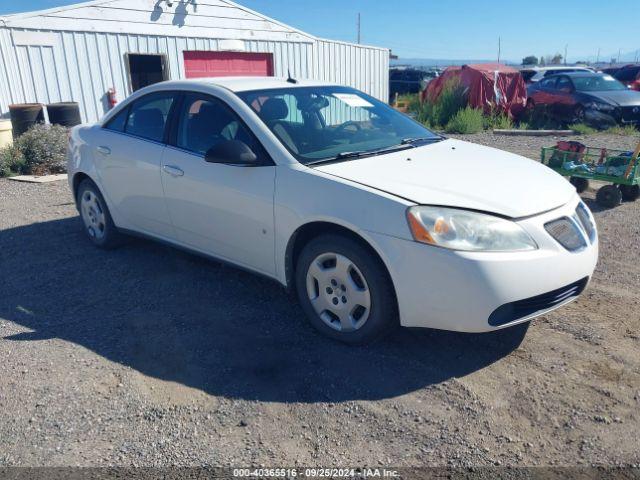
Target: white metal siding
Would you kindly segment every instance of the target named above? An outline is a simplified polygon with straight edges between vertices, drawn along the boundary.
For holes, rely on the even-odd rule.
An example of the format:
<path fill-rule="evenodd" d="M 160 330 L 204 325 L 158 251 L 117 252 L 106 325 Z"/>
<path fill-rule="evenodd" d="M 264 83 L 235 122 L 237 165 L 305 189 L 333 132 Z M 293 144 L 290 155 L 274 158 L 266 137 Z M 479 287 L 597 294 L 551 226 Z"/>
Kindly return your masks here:
<path fill-rule="evenodd" d="M 274 75 L 284 77 L 290 72 L 295 78 L 324 80 L 358 88 L 384 101 L 388 100 L 388 50 L 315 38 L 224 0 L 208 0 L 206 4 L 198 2 L 198 11 L 189 13 L 187 25 L 175 25 L 176 12 L 172 13 L 172 21 L 165 12 L 153 17 L 156 0 L 116 0 L 98 5 L 89 4 L 69 11 L 64 8 L 22 18 L 6 17 L 8 26 L 0 26 L 0 116 L 7 116 L 9 103 L 78 101 L 83 121 L 97 121 L 107 110 L 106 91 L 113 86 L 120 101 L 130 93 L 125 62 L 125 53 L 162 53 L 167 55 L 170 79 L 184 78 L 184 50 L 221 50 L 219 40 L 231 38 L 244 42 L 244 51 L 272 53 L 274 57 Z M 34 37 L 34 42 L 14 42 L 13 31 L 23 38 Z M 41 46 L 37 43 L 39 38 L 46 39 Z"/>

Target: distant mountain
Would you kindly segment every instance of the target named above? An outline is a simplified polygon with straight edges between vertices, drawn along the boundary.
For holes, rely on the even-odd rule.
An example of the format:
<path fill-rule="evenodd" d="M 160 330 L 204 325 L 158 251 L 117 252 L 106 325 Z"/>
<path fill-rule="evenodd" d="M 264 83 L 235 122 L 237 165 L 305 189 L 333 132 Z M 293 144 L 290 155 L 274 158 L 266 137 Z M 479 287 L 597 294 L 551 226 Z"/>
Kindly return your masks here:
<path fill-rule="evenodd" d="M 459 65 L 483 63 L 491 63 L 496 62 L 496 59 L 443 59 L 421 58 L 404 58 L 403 57 L 391 61 L 391 66 L 398 65 L 409 65 L 415 67 L 442 67 L 454 65 Z M 507 60 L 501 60 L 501 63 L 510 64 L 518 63 Z"/>

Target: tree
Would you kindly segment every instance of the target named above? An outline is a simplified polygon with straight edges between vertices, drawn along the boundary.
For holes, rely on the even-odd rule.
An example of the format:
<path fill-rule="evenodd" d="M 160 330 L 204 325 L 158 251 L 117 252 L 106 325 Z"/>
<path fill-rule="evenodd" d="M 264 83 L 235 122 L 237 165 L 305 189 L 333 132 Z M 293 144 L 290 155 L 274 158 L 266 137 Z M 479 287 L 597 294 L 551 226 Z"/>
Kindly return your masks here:
<path fill-rule="evenodd" d="M 522 65 L 537 65 L 538 63 L 538 58 L 534 55 L 529 55 L 531 56 L 527 56 L 522 59 Z"/>
<path fill-rule="evenodd" d="M 561 54 L 557 53 L 551 58 L 550 63 L 554 65 L 558 65 L 562 63 L 563 57 Z"/>

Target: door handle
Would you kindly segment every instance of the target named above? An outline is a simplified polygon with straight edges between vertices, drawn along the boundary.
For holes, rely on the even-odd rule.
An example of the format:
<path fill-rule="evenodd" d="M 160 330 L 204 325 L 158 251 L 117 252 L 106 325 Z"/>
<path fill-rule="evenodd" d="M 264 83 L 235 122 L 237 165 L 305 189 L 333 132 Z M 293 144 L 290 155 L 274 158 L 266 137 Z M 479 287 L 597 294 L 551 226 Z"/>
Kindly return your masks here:
<path fill-rule="evenodd" d="M 163 171 L 174 177 L 179 177 L 184 175 L 184 171 L 181 169 L 175 166 L 168 165 L 164 165 L 163 167 Z"/>
<path fill-rule="evenodd" d="M 111 154 L 111 150 L 109 147 L 103 146 L 98 146 L 96 149 L 98 152 L 104 155 L 109 155 Z"/>

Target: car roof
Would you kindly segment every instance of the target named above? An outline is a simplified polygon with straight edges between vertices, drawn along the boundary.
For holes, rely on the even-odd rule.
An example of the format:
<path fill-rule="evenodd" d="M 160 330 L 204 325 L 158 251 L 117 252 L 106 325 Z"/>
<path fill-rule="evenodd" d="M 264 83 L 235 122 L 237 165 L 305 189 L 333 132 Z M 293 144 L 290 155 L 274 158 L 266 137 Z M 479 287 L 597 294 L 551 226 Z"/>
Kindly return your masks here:
<path fill-rule="evenodd" d="M 604 75 L 610 76 L 609 74 L 597 72 L 589 71 L 581 71 L 579 72 L 560 72 L 556 75 L 561 75 L 571 77 L 579 77 L 600 76 L 606 76 Z"/>
<path fill-rule="evenodd" d="M 279 77 L 239 77 L 214 77 L 171 81 L 167 82 L 162 82 L 164 86 L 181 89 L 187 89 L 196 85 L 213 85 L 223 87 L 235 92 L 268 89 L 291 88 L 296 88 L 314 86 L 337 86 L 334 83 L 309 80 L 296 79 L 296 83 L 287 80 L 287 78 Z"/>
<path fill-rule="evenodd" d="M 556 70 L 560 71 L 565 70 L 570 70 L 581 69 L 587 71 L 592 71 L 592 68 L 587 66 L 536 66 L 534 67 L 526 67 L 527 70 L 543 71 Z"/>

